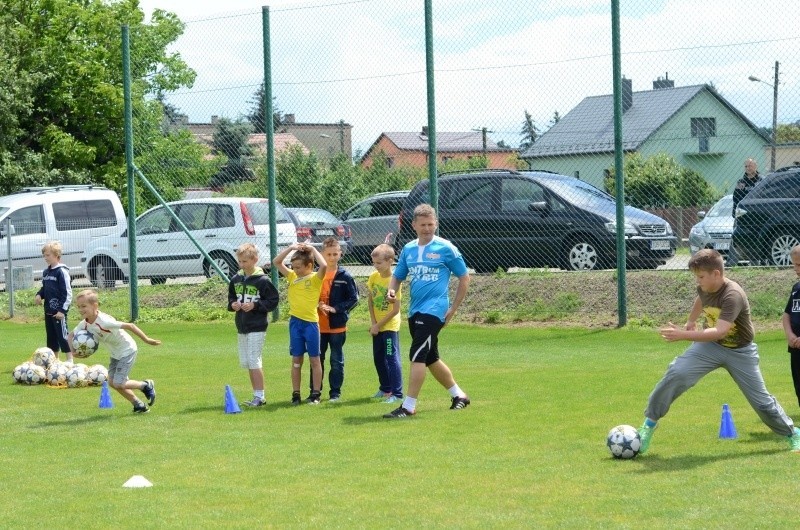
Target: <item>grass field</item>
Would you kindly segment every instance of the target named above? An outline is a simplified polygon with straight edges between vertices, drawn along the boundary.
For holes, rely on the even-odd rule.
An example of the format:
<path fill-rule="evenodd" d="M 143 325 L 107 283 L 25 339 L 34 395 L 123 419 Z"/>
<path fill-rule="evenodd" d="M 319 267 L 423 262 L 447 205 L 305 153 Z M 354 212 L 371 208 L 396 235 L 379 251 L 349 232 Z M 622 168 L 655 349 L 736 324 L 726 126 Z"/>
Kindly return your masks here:
<path fill-rule="evenodd" d="M 240 401 L 250 396 L 246 373 L 238 367 L 232 323 L 143 323 L 148 334 L 164 341 L 162 347 L 141 346 L 132 378 L 155 378 L 159 397 L 150 414 L 134 415 L 120 396 L 113 392 L 114 409 L 99 409 L 100 388 L 66 389 L 12 385 L 11 371 L 42 342 L 42 325 L 0 322 L 0 447 L 0 527 L 29 528 L 47 523 L 70 528 L 534 528 L 538 527 L 595 528 L 777 528 L 794 526 L 799 455 L 788 452 L 788 443 L 762 425 L 725 372 L 715 371 L 679 400 L 660 425 L 648 455 L 629 461 L 613 461 L 604 444 L 607 431 L 616 424 L 640 424 L 647 396 L 671 359 L 687 344 L 662 342 L 652 329 L 607 330 L 451 327 L 442 332 L 443 356 L 474 403 L 463 411 L 448 411 L 449 397 L 429 376 L 422 393 L 416 418 L 391 421 L 379 417 L 393 407 L 368 398 L 377 388 L 366 328 L 358 325 L 348 333 L 346 376 L 342 403 L 291 408 L 286 324 L 271 324 L 265 358 L 268 406 L 235 414 L 224 414 L 224 386 L 229 383 Z M 766 384 L 792 415 L 800 417 L 793 393 L 782 333 L 773 331 L 759 335 Z M 722 403 L 729 403 L 740 439 L 718 440 Z M 121 486 L 132 475 L 144 475 L 154 487 L 132 490 Z M 108 363 L 103 347 L 90 361 Z"/>

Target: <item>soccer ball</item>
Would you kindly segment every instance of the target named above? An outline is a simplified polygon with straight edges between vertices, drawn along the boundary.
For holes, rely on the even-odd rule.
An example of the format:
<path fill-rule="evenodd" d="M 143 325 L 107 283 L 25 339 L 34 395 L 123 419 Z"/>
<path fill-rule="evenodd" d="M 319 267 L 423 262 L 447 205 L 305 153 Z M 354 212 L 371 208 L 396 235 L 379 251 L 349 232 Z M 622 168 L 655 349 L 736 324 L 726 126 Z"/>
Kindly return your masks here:
<path fill-rule="evenodd" d="M 66 381 L 67 386 L 71 388 L 83 387 L 88 386 L 87 374 L 86 370 L 82 367 L 78 366 L 73 366 L 67 370 L 65 375 Z"/>
<path fill-rule="evenodd" d="M 623 459 L 629 459 L 633 458 L 639 453 L 641 446 L 641 440 L 638 431 L 633 427 L 629 425 L 618 425 L 609 432 L 607 439 L 607 446 L 614 458 Z"/>
<path fill-rule="evenodd" d="M 74 356 L 80 358 L 87 358 L 96 352 L 99 346 L 98 342 L 90 332 L 86 330 L 76 330 L 73 336 L 72 345 L 74 352 Z"/>
<path fill-rule="evenodd" d="M 108 374 L 107 370 L 102 364 L 97 364 L 89 367 L 87 374 L 87 380 L 89 385 L 102 385 L 102 383 L 108 380 Z"/>
<path fill-rule="evenodd" d="M 45 381 L 46 377 L 46 372 L 44 368 L 35 364 L 32 362 L 25 362 L 15 368 L 12 375 L 16 382 L 30 385 L 39 384 Z"/>
<path fill-rule="evenodd" d="M 72 363 L 59 362 L 57 361 L 51 364 L 47 372 L 46 379 L 47 383 L 52 386 L 66 386 L 66 372 L 72 367 Z"/>
<path fill-rule="evenodd" d="M 46 347 L 42 347 L 35 350 L 34 354 L 32 359 L 35 364 L 42 367 L 47 370 L 53 362 L 57 359 L 56 355 L 50 348 Z"/>

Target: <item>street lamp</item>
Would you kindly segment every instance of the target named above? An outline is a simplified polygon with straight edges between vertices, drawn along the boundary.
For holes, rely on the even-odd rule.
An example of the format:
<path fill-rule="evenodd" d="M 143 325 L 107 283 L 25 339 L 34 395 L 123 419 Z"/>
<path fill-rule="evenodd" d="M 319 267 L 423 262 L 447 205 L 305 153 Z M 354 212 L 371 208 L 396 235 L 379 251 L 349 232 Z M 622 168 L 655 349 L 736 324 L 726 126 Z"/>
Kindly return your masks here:
<path fill-rule="evenodd" d="M 774 81 L 772 84 L 762 80 L 755 76 L 750 76 L 747 78 L 751 81 L 762 83 L 773 88 L 773 108 L 771 150 L 771 161 L 770 170 L 774 172 L 776 163 L 776 146 L 777 124 L 778 87 L 779 85 L 779 62 L 775 60 L 774 75 Z"/>

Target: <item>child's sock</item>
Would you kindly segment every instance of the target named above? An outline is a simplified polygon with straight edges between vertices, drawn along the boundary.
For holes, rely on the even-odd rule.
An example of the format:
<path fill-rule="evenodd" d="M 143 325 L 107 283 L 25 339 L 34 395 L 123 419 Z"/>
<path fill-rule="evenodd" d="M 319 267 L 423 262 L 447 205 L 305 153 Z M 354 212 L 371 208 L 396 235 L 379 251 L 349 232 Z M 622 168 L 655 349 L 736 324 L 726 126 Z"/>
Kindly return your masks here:
<path fill-rule="evenodd" d="M 647 426 L 649 428 L 653 428 L 656 426 L 657 422 L 648 418 L 645 418 L 645 426 Z"/>
<path fill-rule="evenodd" d="M 402 407 L 408 411 L 410 412 L 414 412 L 416 407 L 417 399 L 408 396 L 404 398 L 404 399 Z"/>
<path fill-rule="evenodd" d="M 447 390 L 450 393 L 451 397 L 463 397 L 467 395 L 460 389 L 460 387 L 456 384 Z"/>
<path fill-rule="evenodd" d="M 263 389 L 261 390 L 254 390 L 254 397 L 256 397 L 262 400 L 264 399 L 265 395 L 265 393 Z"/>

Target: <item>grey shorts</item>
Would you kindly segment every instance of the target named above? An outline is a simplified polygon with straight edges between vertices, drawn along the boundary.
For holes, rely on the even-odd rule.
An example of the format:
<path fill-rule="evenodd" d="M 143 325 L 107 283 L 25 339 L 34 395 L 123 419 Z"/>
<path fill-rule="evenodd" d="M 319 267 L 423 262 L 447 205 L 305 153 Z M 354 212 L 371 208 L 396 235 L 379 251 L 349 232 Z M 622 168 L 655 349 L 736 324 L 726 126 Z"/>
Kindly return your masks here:
<path fill-rule="evenodd" d="M 121 385 L 127 382 L 129 374 L 136 358 L 137 352 L 121 359 L 117 359 L 111 358 L 109 363 L 108 372 L 108 377 L 114 385 Z"/>

